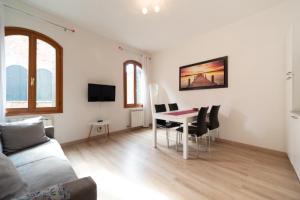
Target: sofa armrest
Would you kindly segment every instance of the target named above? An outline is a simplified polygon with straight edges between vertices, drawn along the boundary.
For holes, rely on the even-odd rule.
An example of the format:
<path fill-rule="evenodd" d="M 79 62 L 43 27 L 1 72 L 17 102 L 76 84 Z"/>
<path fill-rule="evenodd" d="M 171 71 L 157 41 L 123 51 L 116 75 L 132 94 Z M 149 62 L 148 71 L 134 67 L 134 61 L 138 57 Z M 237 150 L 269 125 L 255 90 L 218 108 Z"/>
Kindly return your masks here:
<path fill-rule="evenodd" d="M 55 184 L 57 185 L 50 186 L 41 190 L 29 193 L 26 193 L 25 195 L 12 199 L 15 200 L 34 200 L 32 199 L 38 200 L 42 200 L 46 199 L 51 200 L 63 200 L 70 199 L 70 193 L 61 185 L 63 184 Z"/>
<path fill-rule="evenodd" d="M 65 183 L 63 185 L 64 189 L 70 193 L 70 199 L 73 200 L 97 200 L 97 186 L 93 179 L 90 177 L 85 177 L 71 182 Z"/>
<path fill-rule="evenodd" d="M 54 127 L 52 126 L 45 126 L 45 132 L 46 136 L 52 139 L 54 139 Z"/>

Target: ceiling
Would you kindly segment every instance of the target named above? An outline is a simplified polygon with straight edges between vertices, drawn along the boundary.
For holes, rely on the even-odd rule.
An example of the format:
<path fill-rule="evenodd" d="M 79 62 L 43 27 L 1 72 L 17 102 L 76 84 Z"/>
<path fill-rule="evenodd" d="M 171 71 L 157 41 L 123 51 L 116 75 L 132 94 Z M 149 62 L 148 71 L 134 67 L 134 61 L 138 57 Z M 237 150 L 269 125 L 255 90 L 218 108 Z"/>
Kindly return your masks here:
<path fill-rule="evenodd" d="M 284 0 L 161 0 L 161 9 L 160 13 L 155 13 L 150 11 L 147 15 L 142 15 L 141 10 L 144 3 L 151 0 L 21 0 L 25 3 L 37 8 L 66 19 L 85 28 L 117 41 L 125 43 L 139 49 L 149 52 L 153 52 L 168 48 L 173 45 L 182 43 L 187 38 L 210 31 L 223 25 L 229 24 L 242 18 L 253 14 L 282 2 Z"/>

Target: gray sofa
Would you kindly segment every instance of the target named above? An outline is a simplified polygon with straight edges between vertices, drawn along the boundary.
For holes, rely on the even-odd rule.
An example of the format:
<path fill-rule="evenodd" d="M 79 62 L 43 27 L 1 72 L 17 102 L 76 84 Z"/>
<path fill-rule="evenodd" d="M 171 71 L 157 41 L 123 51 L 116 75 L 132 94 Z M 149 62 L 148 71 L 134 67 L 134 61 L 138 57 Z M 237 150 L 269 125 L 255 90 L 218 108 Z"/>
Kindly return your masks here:
<path fill-rule="evenodd" d="M 69 194 L 69 199 L 80 200 L 93 200 L 97 199 L 97 188 L 95 183 L 91 177 L 89 177 L 78 179 L 63 151 L 59 143 L 54 138 L 54 127 L 45 127 L 46 136 L 51 139 L 44 143 L 10 154 L 7 156 L 16 168 L 21 177 L 26 184 L 26 194 L 40 192 L 52 186 L 61 185 Z M 2 142 L 0 136 L 0 151 L 2 151 Z"/>

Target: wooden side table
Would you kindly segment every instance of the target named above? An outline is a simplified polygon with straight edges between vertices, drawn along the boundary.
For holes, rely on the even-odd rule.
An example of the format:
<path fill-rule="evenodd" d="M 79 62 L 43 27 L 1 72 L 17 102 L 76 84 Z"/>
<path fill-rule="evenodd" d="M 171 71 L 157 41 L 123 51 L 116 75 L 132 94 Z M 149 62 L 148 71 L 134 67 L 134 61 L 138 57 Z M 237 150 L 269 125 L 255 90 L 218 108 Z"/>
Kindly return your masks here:
<path fill-rule="evenodd" d="M 109 127 L 110 121 L 108 120 L 104 120 L 101 122 L 92 122 L 88 124 L 92 127 L 90 127 L 90 131 L 88 137 L 89 138 L 91 137 L 92 133 L 94 127 L 104 127 L 106 135 L 109 136 L 110 130 L 109 132 Z"/>

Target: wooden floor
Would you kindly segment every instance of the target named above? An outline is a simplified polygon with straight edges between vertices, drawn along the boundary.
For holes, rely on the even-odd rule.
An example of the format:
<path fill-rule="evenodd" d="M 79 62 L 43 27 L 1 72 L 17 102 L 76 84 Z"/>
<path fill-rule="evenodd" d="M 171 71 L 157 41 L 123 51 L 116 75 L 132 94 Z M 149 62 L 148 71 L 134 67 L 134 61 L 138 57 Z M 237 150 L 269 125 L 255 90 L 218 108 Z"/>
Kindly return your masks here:
<path fill-rule="evenodd" d="M 70 146 L 64 147 L 65 152 L 76 172 L 79 177 L 90 176 L 97 182 L 99 199 L 104 200 L 114 200 L 118 199 L 127 200 L 191 200 L 214 199 L 220 200 L 235 199 L 239 200 L 246 199 L 252 200 L 267 199 L 276 199 L 281 200 L 296 199 L 300 200 L 300 184 L 290 163 L 287 158 L 268 154 L 222 143 L 213 143 L 211 153 L 201 152 L 198 159 L 192 143 L 190 149 L 190 154 L 193 158 L 190 160 L 182 160 L 182 152 L 176 152 L 175 147 L 166 148 L 166 141 L 164 132 L 159 131 L 159 145 L 157 150 L 152 147 L 152 131 L 147 129 L 126 133 L 111 135 L 109 139 L 104 138 Z"/>

